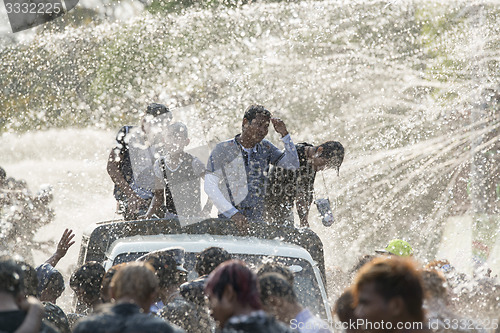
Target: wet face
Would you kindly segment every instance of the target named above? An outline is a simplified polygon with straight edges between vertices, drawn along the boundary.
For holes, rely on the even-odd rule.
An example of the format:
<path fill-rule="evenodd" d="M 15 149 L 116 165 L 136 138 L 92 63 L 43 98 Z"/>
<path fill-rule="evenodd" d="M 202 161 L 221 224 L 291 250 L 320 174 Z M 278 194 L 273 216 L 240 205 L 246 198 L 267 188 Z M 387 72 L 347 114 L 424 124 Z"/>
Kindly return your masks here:
<path fill-rule="evenodd" d="M 210 292 L 207 293 L 207 298 L 211 316 L 216 320 L 220 328 L 224 327 L 225 324 L 234 313 L 234 307 L 230 300 L 226 286 L 226 289 L 220 299 L 214 294 Z"/>
<path fill-rule="evenodd" d="M 329 164 L 329 160 L 323 157 L 320 157 L 319 154 L 314 154 L 312 159 L 311 160 L 311 164 L 313 168 L 314 171 L 321 171 L 329 167 L 328 162 Z"/>
<path fill-rule="evenodd" d="M 250 122 L 246 119 L 243 120 L 243 132 L 245 136 L 253 140 L 255 144 L 263 140 L 268 133 L 269 126 L 270 122 L 270 117 L 266 116 L 262 114 L 257 114 L 256 118 Z"/>
<path fill-rule="evenodd" d="M 362 286 L 359 292 L 358 299 L 358 303 L 355 309 L 355 314 L 357 318 L 363 319 L 372 323 L 376 323 L 392 321 L 392 316 L 391 311 L 390 302 L 386 301 L 376 290 L 375 286 L 376 286 L 375 282 L 369 282 Z"/>
<path fill-rule="evenodd" d="M 337 168 L 338 165 L 340 165 L 339 159 L 337 157 L 333 157 L 329 159 L 326 158 L 321 156 L 323 151 L 323 147 L 314 147 L 316 148 L 312 148 L 312 152 L 308 158 L 309 162 L 312 166 L 314 171 L 321 171 L 326 169 Z"/>
<path fill-rule="evenodd" d="M 170 113 L 165 113 L 156 117 L 151 115 L 147 115 L 143 118 L 143 122 L 142 126 L 144 131 L 149 135 L 153 136 L 166 130 L 172 118 Z"/>
<path fill-rule="evenodd" d="M 172 153 L 174 153 L 184 151 L 184 148 L 189 144 L 189 140 L 184 134 L 180 133 L 168 133 L 165 137 L 165 139 L 163 143 L 167 152 Z"/>

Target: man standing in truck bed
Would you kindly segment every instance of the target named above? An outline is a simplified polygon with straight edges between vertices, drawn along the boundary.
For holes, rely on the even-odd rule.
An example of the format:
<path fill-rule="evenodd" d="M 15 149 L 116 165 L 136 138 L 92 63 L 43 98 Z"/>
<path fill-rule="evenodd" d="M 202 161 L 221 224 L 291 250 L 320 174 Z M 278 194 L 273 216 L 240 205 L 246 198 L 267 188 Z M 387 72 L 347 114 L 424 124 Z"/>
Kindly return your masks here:
<path fill-rule="evenodd" d="M 155 144 L 162 131 L 168 126 L 172 118 L 172 113 L 167 107 L 161 104 L 153 103 L 147 107 L 141 126 L 123 126 L 118 133 L 116 138 L 117 144 L 112 150 L 109 156 L 107 167 L 107 171 L 115 185 L 114 194 L 119 206 L 119 210 L 123 215 L 125 220 L 133 220 L 146 213 L 152 199 L 155 180 L 153 170 L 153 166 L 155 161 L 160 155 Z"/>
<path fill-rule="evenodd" d="M 271 118 L 271 113 L 260 105 L 252 105 L 245 112 L 242 124 L 242 132 L 232 139 L 219 143 L 211 153 L 207 166 L 207 173 L 205 177 L 205 191 L 219 211 L 219 216 L 230 218 L 243 231 L 248 225 L 249 221 L 254 222 L 263 221 L 266 176 L 268 172 L 270 164 L 293 170 L 299 167 L 297 152 L 283 121 L 276 118 Z M 285 148 L 284 153 L 269 141 L 264 139 L 268 132 L 269 125 L 271 120 L 275 129 L 282 137 Z"/>

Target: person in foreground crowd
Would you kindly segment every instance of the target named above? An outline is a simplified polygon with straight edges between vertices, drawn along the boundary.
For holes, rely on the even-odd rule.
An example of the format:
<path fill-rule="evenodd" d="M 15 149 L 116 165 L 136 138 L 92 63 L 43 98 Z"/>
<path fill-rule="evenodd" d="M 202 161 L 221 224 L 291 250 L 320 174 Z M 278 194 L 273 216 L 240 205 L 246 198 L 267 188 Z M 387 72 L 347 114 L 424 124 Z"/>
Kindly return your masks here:
<path fill-rule="evenodd" d="M 105 272 L 104 268 L 98 262 L 87 262 L 76 270 L 71 276 L 70 281 L 70 286 L 74 292 L 80 305 L 82 314 L 87 315 L 94 311 L 96 307 L 102 303 L 100 296 L 100 291 L 102 282 Z M 79 306 L 77 306 L 77 311 L 79 310 Z"/>
<path fill-rule="evenodd" d="M 149 309 L 154 300 L 156 299 L 158 290 L 158 280 L 155 275 L 154 270 L 149 264 L 142 262 L 132 262 L 126 264 L 117 271 L 111 282 L 111 291 L 115 303 L 111 306 L 104 307 L 100 313 L 90 316 L 79 321 L 73 331 L 73 333 L 125 333 L 127 332 L 158 333 L 184 332 L 161 319 L 148 315 Z"/>
<path fill-rule="evenodd" d="M 120 268 L 126 264 L 127 263 L 121 263 L 114 266 L 107 270 L 103 277 L 101 285 L 100 294 L 101 300 L 105 303 L 111 303 L 112 301 L 111 288 L 111 283 L 112 279 L 116 273 Z"/>
<path fill-rule="evenodd" d="M 180 247 L 173 247 L 167 249 L 151 252 L 137 259 L 137 261 L 144 261 L 150 264 L 154 269 L 159 282 L 158 298 L 150 308 L 150 312 L 157 315 L 167 303 L 174 300 L 179 295 L 179 285 L 187 281 L 187 271 L 183 266 L 185 259 L 184 260 L 185 250 Z"/>
<path fill-rule="evenodd" d="M 0 258 L 0 331 L 10 333 L 16 332 L 21 333 L 37 332 L 50 333 L 59 332 L 51 326 L 41 322 L 44 314 L 43 306 L 37 299 L 31 296 L 26 299 L 24 287 L 24 273 L 21 267 L 13 260 L 10 257 L 2 255 Z"/>
<path fill-rule="evenodd" d="M 261 105 L 251 105 L 245 112 L 243 117 L 241 134 L 236 135 L 233 139 L 222 142 L 216 145 L 211 154 L 208 161 L 204 187 L 207 194 L 219 211 L 219 217 L 230 218 L 241 230 L 245 230 L 250 222 L 262 222 L 264 218 L 265 183 L 270 164 L 293 170 L 299 168 L 299 162 L 296 149 L 291 139 L 284 122 L 276 118 L 271 118 L 271 113 Z M 282 137 L 285 148 L 284 153 L 265 138 L 271 121 L 275 129 Z"/>
<path fill-rule="evenodd" d="M 266 273 L 259 277 L 260 294 L 260 298 L 263 305 L 263 309 L 268 313 L 274 315 L 277 319 L 302 333 L 331 333 L 328 323 L 313 315 L 309 309 L 305 308 L 299 303 L 292 285 L 290 285 L 283 275 L 275 273 Z"/>
<path fill-rule="evenodd" d="M 340 297 L 336 300 L 334 308 L 332 311 L 332 315 L 336 315 L 342 326 L 344 333 L 355 333 L 362 332 L 361 328 L 357 329 L 356 325 L 352 326 L 353 323 L 356 323 L 358 318 L 355 315 L 355 308 L 353 304 L 354 300 L 352 290 L 349 288 L 342 293 Z"/>
<path fill-rule="evenodd" d="M 37 303 L 39 303 L 40 299 L 36 299 L 39 286 L 37 275 L 37 271 L 30 265 L 23 261 L 16 261 L 22 270 L 23 274 L 24 293 L 28 297 L 24 303 L 31 309 L 36 309 Z M 54 303 L 47 301 L 43 301 L 39 304 L 43 307 L 45 313 L 43 316 L 43 322 L 51 324 L 62 333 L 70 333 L 70 327 L 68 319 L 66 315 L 62 309 Z M 18 328 L 15 333 L 21 333 Z M 57 292 L 49 292 L 51 293 L 58 294 Z M 23 323 L 23 327 L 28 325 Z M 34 300 L 37 302 L 32 302 Z M 50 290 L 52 287 L 49 287 Z"/>
<path fill-rule="evenodd" d="M 198 253 L 196 259 L 195 266 L 195 270 L 200 277 L 207 276 L 216 268 L 223 262 L 233 259 L 230 253 L 224 249 L 219 247 L 209 247 Z"/>
<path fill-rule="evenodd" d="M 476 322 L 468 318 L 464 318 L 455 313 L 450 307 L 450 296 L 447 283 L 443 274 L 436 270 L 432 269 L 422 271 L 422 280 L 426 298 L 424 302 L 424 306 L 431 331 L 437 333 L 442 333 L 446 332 L 451 333 L 470 333 L 474 332 L 479 333 L 486 333 L 480 322 Z"/>
<path fill-rule="evenodd" d="M 60 297 L 62 293 L 65 289 L 63 276 L 55 267 L 62 258 L 66 255 L 68 250 L 75 242 L 72 240 L 75 235 L 71 230 L 65 229 L 54 253 L 45 263 L 37 267 L 36 269 L 38 281 L 37 293 L 39 300 L 56 304 L 56 300 Z"/>
<path fill-rule="evenodd" d="M 120 129 L 116 138 L 117 143 L 110 153 L 107 165 L 107 170 L 110 177 L 115 185 L 114 192 L 115 197 L 119 206 L 118 211 L 123 214 L 125 220 L 133 220 L 146 213 L 153 197 L 154 180 L 153 167 L 155 161 L 160 155 L 156 142 L 161 133 L 168 125 L 172 118 L 172 113 L 166 106 L 156 103 L 151 103 L 147 108 L 140 126 L 125 126 Z"/>
<path fill-rule="evenodd" d="M 410 259 L 396 256 L 376 258 L 362 267 L 356 277 L 353 287 L 354 300 L 356 305 L 355 312 L 356 317 L 363 320 L 364 325 L 363 329 L 369 332 L 429 332 L 425 319 L 423 306 L 424 294 L 420 273 L 417 269 L 415 262 Z"/>
<path fill-rule="evenodd" d="M 256 275 L 248 268 L 244 262 L 236 260 L 232 260 L 224 263 L 219 266 L 210 274 L 206 283 L 205 290 L 207 295 L 212 316 L 217 322 L 222 333 L 284 333 L 293 331 L 264 312 L 261 305 L 258 288 Z"/>
<path fill-rule="evenodd" d="M 278 166 L 271 168 L 268 179 L 269 183 L 266 192 L 266 219 L 277 224 L 294 225 L 293 210 L 295 204 L 300 222 L 300 227 L 309 227 L 308 214 L 313 200 L 315 176 L 318 171 L 329 169 L 336 169 L 338 173 L 344 158 L 344 148 L 340 142 L 334 141 L 329 141 L 317 146 L 306 143 L 300 143 L 295 146 L 299 158 L 300 168 L 296 170 L 288 170 Z"/>
<path fill-rule="evenodd" d="M 294 276 L 291 270 L 289 269 L 285 266 L 279 263 L 275 262 L 265 262 L 259 269 L 257 273 L 258 278 L 259 278 L 265 274 L 271 273 L 275 273 L 279 274 L 292 286 L 294 286 L 295 280 Z"/>
<path fill-rule="evenodd" d="M 154 303 L 150 308 L 150 312 L 165 319 L 169 322 L 182 328 L 186 331 L 192 333 L 205 332 L 200 326 L 200 321 L 194 307 L 180 295 L 179 286 L 187 280 L 187 271 L 183 266 L 185 253 L 183 248 L 178 247 L 152 252 L 138 259 L 143 260 L 151 265 L 154 269 L 159 281 L 159 296 L 160 300 Z"/>
<path fill-rule="evenodd" d="M 219 247 L 210 247 L 205 249 L 197 255 L 194 269 L 198 275 L 198 278 L 187 282 L 180 286 L 180 292 L 183 298 L 189 302 L 194 308 L 199 320 L 199 327 L 203 328 L 205 333 L 211 332 L 215 332 L 216 328 L 216 323 L 210 315 L 210 311 L 205 300 L 204 285 L 209 274 L 222 263 L 232 259 L 231 254 L 224 249 Z"/>

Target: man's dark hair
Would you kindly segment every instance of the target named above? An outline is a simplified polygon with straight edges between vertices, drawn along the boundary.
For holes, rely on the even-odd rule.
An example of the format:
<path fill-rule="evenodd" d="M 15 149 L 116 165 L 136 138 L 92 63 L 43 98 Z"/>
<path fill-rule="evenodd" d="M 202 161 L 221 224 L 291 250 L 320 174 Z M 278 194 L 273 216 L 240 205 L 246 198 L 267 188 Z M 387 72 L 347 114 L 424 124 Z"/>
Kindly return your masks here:
<path fill-rule="evenodd" d="M 366 264 L 375 258 L 376 258 L 376 255 L 368 254 L 366 254 L 357 260 L 359 261 L 349 270 L 349 274 L 352 276 L 353 276 Z"/>
<path fill-rule="evenodd" d="M 322 152 L 320 156 L 329 160 L 330 160 L 334 167 L 340 167 L 343 161 L 344 157 L 344 149 L 343 145 L 339 142 L 335 141 L 328 141 L 324 143 L 318 146 L 318 147 L 322 147 Z"/>
<path fill-rule="evenodd" d="M 205 249 L 197 255 L 196 260 L 195 266 L 195 270 L 199 276 L 207 275 L 211 273 L 217 266 L 224 262 L 232 259 L 231 255 L 224 249 L 219 247 L 210 247 Z"/>
<path fill-rule="evenodd" d="M 101 292 L 101 299 L 104 301 L 108 301 L 110 298 L 110 294 L 111 288 L 110 286 L 112 279 L 118 270 L 126 264 L 127 263 L 122 263 L 113 266 L 109 269 L 106 272 L 102 280 L 100 294 Z"/>
<path fill-rule="evenodd" d="M 279 263 L 273 262 L 267 262 L 260 267 L 257 273 L 257 276 L 260 277 L 267 273 L 277 273 L 283 276 L 292 287 L 294 284 L 294 276 L 292 272 L 285 266 Z"/>
<path fill-rule="evenodd" d="M 334 308 L 334 313 L 336 313 L 338 317 L 341 322 L 349 322 L 356 321 L 356 317 L 354 311 L 355 311 L 353 294 L 351 290 L 348 289 L 343 292 L 341 296 L 336 300 Z"/>
<path fill-rule="evenodd" d="M 72 275 L 70 279 L 70 287 L 75 291 L 81 289 L 84 291 L 87 301 L 93 301 L 100 297 L 100 290 L 102 281 L 105 271 L 103 267 L 99 263 L 95 262 L 87 262 L 75 271 Z"/>
<path fill-rule="evenodd" d="M 45 263 L 36 268 L 37 278 L 38 282 L 37 291 L 38 298 L 45 291 L 57 298 L 61 295 L 65 288 L 64 285 L 64 280 L 62 274 L 56 269 L 52 265 Z"/>
<path fill-rule="evenodd" d="M 49 290 L 51 294 L 57 296 L 55 297 L 59 297 L 65 289 L 64 280 L 62 275 L 60 272 L 56 270 L 50 277 L 47 283 L 46 288 L 49 289 Z"/>
<path fill-rule="evenodd" d="M 383 257 L 376 258 L 361 268 L 355 280 L 353 291 L 355 301 L 357 302 L 360 290 L 364 286 L 370 283 L 374 284 L 375 290 L 386 302 L 396 297 L 401 297 L 405 303 L 409 315 L 416 321 L 424 321 L 424 313 L 422 308 L 424 296 L 423 287 L 420 274 L 416 267 L 416 265 L 411 259 L 395 256 Z"/>
<path fill-rule="evenodd" d="M 165 105 L 157 103 L 152 103 L 150 104 L 149 104 L 146 110 L 146 114 L 150 115 L 155 116 L 155 117 L 166 113 L 170 113 L 171 116 L 171 112 Z"/>
<path fill-rule="evenodd" d="M 262 303 L 267 304 L 269 298 L 273 296 L 283 299 L 290 303 L 297 303 L 297 297 L 294 291 L 293 287 L 281 274 L 275 273 L 267 273 L 259 277 L 260 297 Z"/>
<path fill-rule="evenodd" d="M 261 114 L 265 116 L 270 118 L 271 117 L 271 113 L 261 105 L 250 105 L 246 110 L 243 118 L 248 120 L 250 123 L 256 118 L 258 114 Z"/>
<path fill-rule="evenodd" d="M 0 256 L 0 292 L 10 293 L 13 297 L 17 296 L 24 291 L 24 274 L 22 268 L 11 258 L 7 256 Z"/>
<path fill-rule="evenodd" d="M 160 288 L 167 288 L 180 282 L 178 275 L 179 273 L 177 269 L 177 263 L 174 257 L 168 254 L 155 252 L 150 254 L 146 257 L 145 257 L 144 261 L 150 264 L 154 269 L 159 281 Z"/>
<path fill-rule="evenodd" d="M 216 268 L 209 276 L 205 286 L 205 292 L 214 294 L 219 299 L 221 299 L 225 289 L 228 285 L 232 287 L 236 294 L 238 302 L 241 304 L 248 305 L 255 310 L 261 309 L 261 305 L 257 283 L 257 276 L 248 268 L 244 262 L 237 260 L 231 260 L 223 263 Z"/>
<path fill-rule="evenodd" d="M 71 330 L 68 319 L 66 315 L 62 309 L 58 306 L 52 303 L 48 302 L 43 302 L 44 307 L 45 311 L 45 320 L 46 320 L 53 325 L 62 333 L 71 333 Z"/>

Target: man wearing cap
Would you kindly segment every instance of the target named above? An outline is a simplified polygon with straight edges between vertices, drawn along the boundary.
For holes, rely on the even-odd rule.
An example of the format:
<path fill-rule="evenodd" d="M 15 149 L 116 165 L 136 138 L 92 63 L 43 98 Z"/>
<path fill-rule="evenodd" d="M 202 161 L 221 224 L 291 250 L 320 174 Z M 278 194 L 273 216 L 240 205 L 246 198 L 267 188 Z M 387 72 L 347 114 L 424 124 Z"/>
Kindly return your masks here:
<path fill-rule="evenodd" d="M 344 157 L 344 148 L 340 142 L 334 141 L 329 141 L 317 146 L 306 143 L 300 143 L 295 145 L 299 159 L 300 167 L 296 170 L 288 170 L 278 166 L 271 168 L 268 179 L 269 180 L 268 187 L 266 191 L 266 219 L 271 222 L 278 224 L 284 224 L 293 226 L 293 207 L 295 203 L 301 227 L 309 227 L 308 216 L 309 211 L 313 198 L 316 172 L 328 169 L 336 169 L 338 173 Z"/>
<path fill-rule="evenodd" d="M 297 152 L 283 121 L 277 118 L 271 118 L 271 113 L 261 105 L 251 105 L 245 112 L 242 123 L 242 132 L 232 139 L 217 144 L 210 156 L 207 166 L 207 173 L 205 177 L 205 191 L 219 211 L 219 216 L 231 219 L 243 232 L 248 226 L 248 222 L 263 222 L 265 191 L 265 181 L 270 164 L 293 170 L 299 167 Z M 265 138 L 271 121 L 276 132 L 280 134 L 285 147 L 284 153 Z"/>
<path fill-rule="evenodd" d="M 170 122 L 172 115 L 171 111 L 165 106 L 161 104 L 151 103 L 147 108 L 140 126 L 125 126 L 120 129 L 116 138 L 117 144 L 112 150 L 109 156 L 107 167 L 107 171 L 115 185 L 114 194 L 119 206 L 119 210 L 124 216 L 125 220 L 133 220 L 146 213 L 153 196 L 154 180 L 153 168 L 154 162 L 160 155 L 159 151 L 160 147 L 156 144 L 162 132 Z"/>

